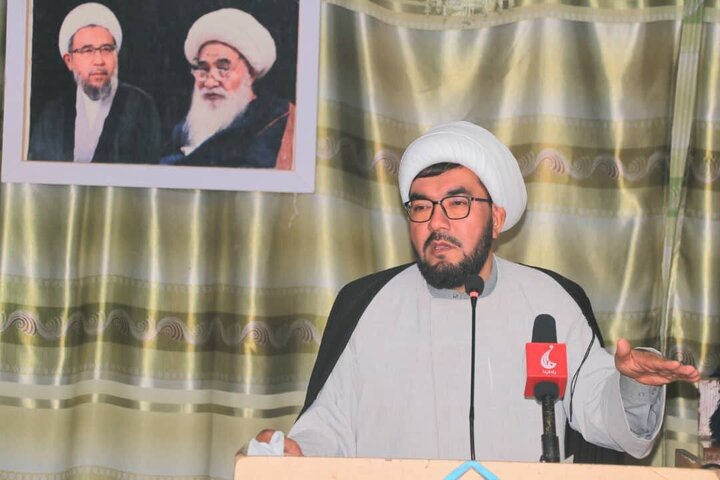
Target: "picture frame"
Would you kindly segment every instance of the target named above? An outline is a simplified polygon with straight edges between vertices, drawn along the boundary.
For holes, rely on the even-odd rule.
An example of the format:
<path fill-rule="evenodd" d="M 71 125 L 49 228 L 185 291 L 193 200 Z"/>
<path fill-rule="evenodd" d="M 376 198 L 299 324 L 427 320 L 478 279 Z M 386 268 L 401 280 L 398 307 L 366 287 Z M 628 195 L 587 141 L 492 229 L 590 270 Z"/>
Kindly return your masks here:
<path fill-rule="evenodd" d="M 144 0 L 140 3 L 121 0 L 94 0 L 114 12 L 122 29 L 122 45 L 117 51 L 118 82 L 131 84 L 154 99 L 159 121 L 160 155 L 136 164 L 137 157 L 125 156 L 105 164 L 106 158 L 97 159 L 106 132 L 101 133 L 92 161 L 73 161 L 66 146 L 59 159 L 31 158 L 48 154 L 30 154 L 31 139 L 41 138 L 40 132 L 51 131 L 54 136 L 62 136 L 56 122 L 48 121 L 45 129 L 40 128 L 45 112 L 56 98 L 62 95 L 81 96 L 75 80 L 59 49 L 58 32 L 67 13 L 80 4 L 91 3 L 77 0 L 16 0 L 7 4 L 6 75 L 2 165 L 2 182 L 57 184 L 308 193 L 314 191 L 317 106 L 320 0 Z M 189 28 L 203 15 L 223 8 L 240 9 L 252 15 L 272 35 L 278 56 L 265 76 L 256 78 L 253 87 L 257 98 L 281 99 L 294 110 L 294 123 L 287 116 L 283 147 L 291 137 L 291 156 L 281 166 L 279 160 L 271 167 L 192 164 L 163 164 L 167 152 L 173 152 L 173 139 L 188 112 L 196 82 L 183 49 Z M 63 126 L 65 141 L 75 130 L 76 116 Z M 107 128 L 118 98 L 117 92 L 103 128 Z M 134 116 L 142 130 L 145 113 Z M 238 137 L 234 133 L 228 137 L 234 143 Z M 85 143 L 85 137 L 82 133 L 79 141 Z"/>

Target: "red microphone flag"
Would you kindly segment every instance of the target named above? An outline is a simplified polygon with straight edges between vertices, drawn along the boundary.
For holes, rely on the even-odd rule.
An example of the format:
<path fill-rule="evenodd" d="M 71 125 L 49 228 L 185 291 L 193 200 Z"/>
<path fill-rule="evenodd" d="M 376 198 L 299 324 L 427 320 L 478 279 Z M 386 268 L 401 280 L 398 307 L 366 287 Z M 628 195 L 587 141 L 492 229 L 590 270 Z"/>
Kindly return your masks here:
<path fill-rule="evenodd" d="M 566 345 L 561 343 L 532 343 L 526 343 L 526 361 L 527 379 L 524 393 L 525 397 L 535 397 L 534 390 L 536 385 L 541 382 L 548 382 L 555 383 L 558 387 L 559 393 L 558 398 L 563 398 L 565 391 L 567 380 L 567 358 Z"/>

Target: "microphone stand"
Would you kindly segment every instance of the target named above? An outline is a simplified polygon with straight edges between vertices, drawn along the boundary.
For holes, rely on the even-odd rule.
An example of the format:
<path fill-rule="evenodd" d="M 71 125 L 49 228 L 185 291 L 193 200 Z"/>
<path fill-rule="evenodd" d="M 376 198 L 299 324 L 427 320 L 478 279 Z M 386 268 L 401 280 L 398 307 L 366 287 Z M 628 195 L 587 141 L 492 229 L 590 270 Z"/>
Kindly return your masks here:
<path fill-rule="evenodd" d="M 542 410 L 543 434 L 541 435 L 542 451 L 541 462 L 554 463 L 559 463 L 560 459 L 559 440 L 556 431 L 556 421 L 554 405 L 558 397 L 558 387 L 555 383 L 549 382 L 541 382 L 535 386 L 535 398 L 541 402 Z"/>
<path fill-rule="evenodd" d="M 478 298 L 484 289 L 484 280 L 478 275 L 468 275 L 465 282 L 465 291 L 470 296 L 472 312 L 471 358 L 471 370 L 470 393 L 469 424 L 471 460 L 475 461 L 475 445 L 474 422 L 474 401 L 475 379 L 476 321 L 476 307 Z"/>
<path fill-rule="evenodd" d="M 475 446 L 474 423 L 474 401 L 475 379 L 475 367 L 476 323 L 476 308 L 478 293 L 474 291 L 471 294 L 472 318 L 471 362 L 470 402 L 469 417 L 470 444 L 471 456 L 471 460 L 475 461 Z"/>

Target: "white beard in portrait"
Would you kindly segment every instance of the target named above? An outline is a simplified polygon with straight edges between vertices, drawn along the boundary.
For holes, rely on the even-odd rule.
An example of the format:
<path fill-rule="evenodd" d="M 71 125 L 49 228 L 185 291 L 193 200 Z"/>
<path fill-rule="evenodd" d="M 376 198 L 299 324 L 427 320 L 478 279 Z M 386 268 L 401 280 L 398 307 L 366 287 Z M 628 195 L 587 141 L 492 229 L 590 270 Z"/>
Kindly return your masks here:
<path fill-rule="evenodd" d="M 255 98 L 250 77 L 246 77 L 234 92 L 228 92 L 219 86 L 212 88 L 200 88 L 196 85 L 194 89 L 190 108 L 186 118 L 184 129 L 187 136 L 187 145 L 181 149 L 187 155 L 213 135 L 229 126 L 235 119 L 244 114 L 250 102 Z M 212 95 L 212 100 L 206 97 Z"/>

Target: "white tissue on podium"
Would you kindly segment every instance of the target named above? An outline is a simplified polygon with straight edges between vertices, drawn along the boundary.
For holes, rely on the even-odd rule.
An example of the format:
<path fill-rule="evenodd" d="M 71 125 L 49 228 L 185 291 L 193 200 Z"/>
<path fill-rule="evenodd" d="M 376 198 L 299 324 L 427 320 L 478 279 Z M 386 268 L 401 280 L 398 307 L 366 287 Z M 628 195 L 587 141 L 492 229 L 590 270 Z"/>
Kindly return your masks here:
<path fill-rule="evenodd" d="M 247 456 L 284 456 L 284 435 L 282 431 L 275 431 L 272 436 L 269 443 L 260 442 L 253 438 L 250 442 L 247 449 Z"/>

